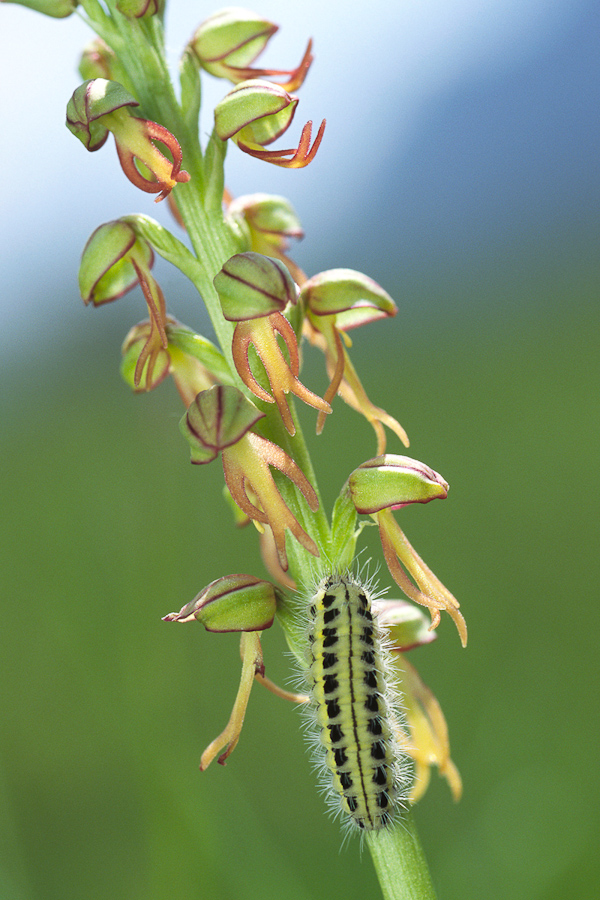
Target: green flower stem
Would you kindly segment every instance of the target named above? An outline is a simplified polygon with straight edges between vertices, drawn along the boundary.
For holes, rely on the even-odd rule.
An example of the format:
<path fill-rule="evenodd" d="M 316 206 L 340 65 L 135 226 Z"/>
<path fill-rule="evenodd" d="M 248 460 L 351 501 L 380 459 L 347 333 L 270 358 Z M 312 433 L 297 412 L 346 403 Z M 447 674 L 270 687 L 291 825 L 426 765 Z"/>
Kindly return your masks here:
<path fill-rule="evenodd" d="M 76 10 L 80 16 L 98 35 L 104 39 L 106 43 L 110 43 L 109 36 L 112 32 L 112 24 L 110 18 L 106 14 L 101 4 L 96 0 L 84 0 Z"/>
<path fill-rule="evenodd" d="M 408 811 L 394 828 L 366 836 L 376 872 L 379 880 L 384 900 L 436 900 L 436 895 L 433 887 L 424 853 L 417 834 L 412 813 Z"/>

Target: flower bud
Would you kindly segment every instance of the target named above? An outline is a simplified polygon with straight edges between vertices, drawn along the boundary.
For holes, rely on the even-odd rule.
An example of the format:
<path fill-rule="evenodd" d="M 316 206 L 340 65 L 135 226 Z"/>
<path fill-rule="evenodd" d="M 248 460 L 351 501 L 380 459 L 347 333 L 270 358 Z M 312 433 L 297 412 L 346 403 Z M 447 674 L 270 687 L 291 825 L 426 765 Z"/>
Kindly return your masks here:
<path fill-rule="evenodd" d="M 159 346 L 154 354 L 146 354 L 149 343 L 154 338 L 151 320 L 145 320 L 132 327 L 126 337 L 122 347 L 121 375 L 130 388 L 136 392 L 149 391 L 159 386 L 169 374 L 171 365 L 171 357 L 168 349 Z M 144 353 L 143 366 L 139 365 L 140 356 Z"/>
<path fill-rule="evenodd" d="M 263 193 L 257 193 L 236 198 L 228 205 L 228 218 L 242 220 L 249 232 L 253 250 L 270 255 L 269 251 L 284 252 L 287 248 L 289 238 L 301 239 L 304 235 L 298 216 L 287 198 Z"/>
<path fill-rule="evenodd" d="M 186 622 L 196 620 L 200 621 L 209 632 L 240 632 L 265 630 L 273 624 L 277 604 L 275 587 L 269 582 L 244 574 L 236 574 L 217 579 L 207 586 L 189 603 L 181 609 L 179 613 L 171 613 L 164 617 L 164 621 Z"/>
<path fill-rule="evenodd" d="M 68 103 L 66 124 L 68 129 L 80 140 L 89 151 L 98 150 L 106 141 L 109 131 L 108 125 L 100 120 L 120 109 L 139 105 L 138 101 L 119 83 L 102 78 L 95 78 L 85 82 L 76 89 Z"/>
<path fill-rule="evenodd" d="M 362 463 L 350 476 L 348 482 L 351 498 L 358 512 L 362 514 L 373 514 L 384 509 L 395 509 L 411 503 L 425 503 L 437 498 L 446 498 L 449 486 L 440 475 L 424 464 L 408 457 L 386 454 Z"/>
<path fill-rule="evenodd" d="M 13 2 L 51 17 L 60 18 L 64 18 L 70 16 L 74 11 L 78 5 L 77 0 L 2 0 L 2 2 Z"/>
<path fill-rule="evenodd" d="M 67 106 L 67 127 L 91 151 L 97 150 L 105 143 L 109 130 L 113 133 L 121 167 L 128 178 L 136 187 L 148 193 L 157 193 L 156 202 L 165 198 L 177 183 L 190 181 L 190 174 L 181 169 L 182 153 L 178 140 L 166 128 L 158 123 L 130 115 L 128 107 L 139 105 L 137 100 L 119 83 L 102 78 L 95 78 L 85 82 L 77 88 Z M 156 146 L 157 141 L 170 151 L 172 159 L 167 158 Z"/>
<path fill-rule="evenodd" d="M 214 13 L 197 28 L 190 43 L 192 50 L 205 70 L 217 77 L 227 78 L 234 81 L 244 80 L 245 75 L 236 78 L 236 70 L 245 70 L 265 48 L 269 40 L 278 29 L 277 25 L 250 11 L 236 7 L 230 7 Z"/>
<path fill-rule="evenodd" d="M 388 293 L 376 282 L 362 273 L 349 269 L 333 269 L 318 274 L 307 280 L 302 287 L 301 296 L 314 316 L 323 316 L 336 315 L 336 328 L 346 330 L 386 316 L 395 316 L 397 312 L 396 305 Z"/>
<path fill-rule="evenodd" d="M 92 80 L 98 78 L 118 80 L 114 78 L 114 70 L 116 59 L 114 52 L 101 38 L 95 38 L 86 45 L 82 52 L 78 69 L 81 76 L 85 81 Z"/>
<path fill-rule="evenodd" d="M 147 18 L 151 16 L 159 14 L 164 4 L 161 0 L 117 0 L 116 5 L 117 10 L 128 18 Z"/>
<path fill-rule="evenodd" d="M 224 317 L 230 321 L 243 321 L 263 317 L 284 310 L 288 304 L 296 304 L 297 288 L 286 267 L 279 260 L 249 251 L 231 257 L 214 279 L 214 284 L 220 299 Z"/>
<path fill-rule="evenodd" d="M 180 422 L 180 429 L 190 446 L 192 463 L 203 464 L 211 461 L 224 449 L 238 442 L 264 414 L 257 409 L 237 388 L 229 386 L 216 386 L 208 390 L 200 392 Z"/>
<path fill-rule="evenodd" d="M 237 142 L 240 138 L 261 145 L 269 144 L 286 131 L 293 119 L 298 100 L 278 85 L 257 79 L 243 82 L 237 85 L 215 107 L 215 127 L 218 135 L 223 141 L 232 138 Z"/>
<path fill-rule="evenodd" d="M 91 303 L 96 306 L 115 300 L 129 291 L 139 282 L 139 274 L 132 261 L 137 263 L 138 269 L 148 273 L 154 262 L 154 254 L 148 242 L 141 238 L 129 224 L 120 220 L 114 220 L 98 227 L 91 235 L 83 251 L 79 272 L 79 286 L 82 298 L 86 304 Z"/>
<path fill-rule="evenodd" d="M 411 603 L 400 599 L 377 599 L 374 604 L 377 615 L 378 622 L 385 630 L 389 636 L 391 649 L 400 652 L 407 652 L 415 647 L 430 643 L 436 639 L 437 635 L 435 631 L 430 630 L 430 623 L 423 611 Z"/>
<path fill-rule="evenodd" d="M 297 147 L 283 150 L 264 150 L 265 146 L 271 143 L 286 131 L 293 119 L 298 99 L 286 91 L 283 86 L 254 78 L 238 84 L 215 108 L 215 132 L 224 141 L 231 138 L 244 153 L 285 168 L 299 168 L 307 166 L 314 158 L 322 139 L 326 124 L 323 120 L 311 147 L 312 121 L 307 122 L 303 128 Z"/>

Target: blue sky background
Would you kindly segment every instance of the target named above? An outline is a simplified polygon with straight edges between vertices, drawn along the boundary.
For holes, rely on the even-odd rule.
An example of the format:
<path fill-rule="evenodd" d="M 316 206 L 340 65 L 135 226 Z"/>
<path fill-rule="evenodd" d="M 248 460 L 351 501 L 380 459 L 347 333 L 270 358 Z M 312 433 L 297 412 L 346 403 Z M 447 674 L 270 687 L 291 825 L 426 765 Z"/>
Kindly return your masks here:
<path fill-rule="evenodd" d="M 591 259 L 600 222 L 598 140 L 600 8 L 587 0 L 462 0 L 368 4 L 328 3 L 283 4 L 266 0 L 260 10 L 282 26 L 263 60 L 275 66 L 294 65 L 312 34 L 317 59 L 302 92 L 296 121 L 328 119 L 326 137 L 315 163 L 305 170 L 290 172 L 263 165 L 230 148 L 227 165 L 228 186 L 235 194 L 262 190 L 289 195 L 301 216 L 307 236 L 295 255 L 309 273 L 336 266 L 351 266 L 389 283 L 391 272 L 398 300 L 412 307 L 444 309 L 443 281 L 466 277 L 464 301 L 477 303 L 478 284 L 467 284 L 482 263 L 516 250 L 531 244 L 531 253 L 555 261 L 574 252 Z M 76 67 L 79 51 L 91 34 L 77 17 L 56 21 L 6 3 L 0 14 L 0 111 L 4 134 L 0 149 L 3 180 L 0 240 L 4 252 L 1 306 L 4 325 L 5 359 L 10 358 L 27 330 L 45 336 L 68 323 L 84 322 L 74 283 L 79 254 L 89 234 L 101 222 L 128 212 L 144 211 L 168 223 L 168 213 L 128 184 L 119 170 L 112 142 L 92 156 L 63 128 L 65 104 L 78 81 Z M 182 46 L 202 16 L 201 5 L 184 1 L 170 3 L 167 35 L 174 69 Z M 209 131 L 211 106 L 228 90 L 225 83 L 209 78 L 205 80 L 205 128 Z M 57 290 L 65 295 L 58 308 L 54 299 Z M 40 271 L 45 274 L 45 288 L 40 292 Z M 168 271 L 166 288 L 177 274 Z"/>

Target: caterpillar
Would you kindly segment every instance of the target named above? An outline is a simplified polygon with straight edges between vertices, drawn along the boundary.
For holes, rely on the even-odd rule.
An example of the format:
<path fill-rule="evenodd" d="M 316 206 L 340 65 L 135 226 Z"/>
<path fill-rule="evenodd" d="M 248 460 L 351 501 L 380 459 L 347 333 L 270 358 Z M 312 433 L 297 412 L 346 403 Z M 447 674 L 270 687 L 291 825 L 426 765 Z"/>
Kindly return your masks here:
<path fill-rule="evenodd" d="M 317 767 L 324 777 L 324 789 L 334 816 L 341 813 L 349 827 L 374 832 L 388 827 L 406 805 L 409 791 L 407 757 L 400 751 L 393 727 L 403 722 L 389 674 L 388 651 L 372 607 L 373 594 L 371 581 L 364 584 L 352 573 L 326 575 L 318 583 L 310 599 L 308 626 L 307 680 L 311 701 L 308 713 L 313 724 L 311 741 L 317 753 Z"/>

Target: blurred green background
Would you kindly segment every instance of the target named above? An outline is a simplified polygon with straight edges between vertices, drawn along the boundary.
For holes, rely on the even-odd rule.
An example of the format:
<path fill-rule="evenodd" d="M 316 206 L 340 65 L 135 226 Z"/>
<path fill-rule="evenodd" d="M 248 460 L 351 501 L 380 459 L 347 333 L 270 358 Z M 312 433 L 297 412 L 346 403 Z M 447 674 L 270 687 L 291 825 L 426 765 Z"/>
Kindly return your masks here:
<path fill-rule="evenodd" d="M 583 35 L 599 35 L 586 4 L 580 17 L 549 50 L 542 79 L 539 57 L 493 82 L 467 82 L 429 109 L 400 175 L 392 157 L 369 170 L 351 223 L 319 233 L 319 201 L 289 176 L 294 203 L 316 224 L 297 257 L 310 272 L 341 264 L 363 269 L 383 284 L 400 304 L 397 319 L 355 333 L 352 358 L 372 399 L 398 418 L 412 438 L 410 453 L 442 473 L 452 486 L 448 500 L 397 513 L 411 541 L 461 602 L 469 627 L 469 647 L 463 651 L 451 622 L 442 620 L 438 641 L 410 657 L 442 703 L 465 790 L 459 805 L 437 776 L 415 815 L 440 900 L 582 900 L 596 896 L 599 881 L 598 536 L 596 492 L 598 452 L 598 173 L 589 111 L 598 92 L 596 53 L 586 71 Z M 315 788 L 296 709 L 256 686 L 239 746 L 226 766 L 198 773 L 199 754 L 227 721 L 239 677 L 238 639 L 161 622 L 212 579 L 236 570 L 263 575 L 254 529 L 234 531 L 222 500 L 220 467 L 193 468 L 178 430 L 179 400 L 169 384 L 148 396 L 132 397 L 118 376 L 118 349 L 126 328 L 142 315 L 142 298 L 133 295 L 110 309 L 80 309 L 74 276 L 77 254 L 97 220 L 86 220 L 55 271 L 29 265 L 12 289 L 10 305 L 34 303 L 30 281 L 64 327 L 38 324 L 24 342 L 7 346 L 1 366 L 2 472 L 0 718 L 0 897 L 4 900 L 203 900 L 377 898 L 378 890 L 368 853 L 345 847 Z M 374 453 L 372 430 L 338 400 L 321 438 L 312 437 L 314 415 L 302 412 L 325 502 L 330 506 L 350 470 Z M 291 672 L 281 633 L 275 627 L 263 636 L 268 675 L 283 684 Z M 164 268 L 164 285 L 173 313 L 201 328 L 192 294 Z M 519 129 L 541 96 L 531 89 L 535 70 L 547 96 L 546 118 L 529 127 L 530 149 Z M 303 380 L 316 391 L 325 384 L 321 358 L 307 349 Z M 582 104 L 558 103 L 552 86 L 569 83 Z M 114 196 L 114 215 L 152 206 L 137 198 L 131 205 Z M 371 530 L 363 541 L 374 561 L 382 558 Z M 548 144 L 543 126 L 554 116 L 557 140 Z M 84 158 L 95 191 L 95 158 Z M 513 140 L 500 127 L 505 106 Z M 565 145 L 568 120 L 579 127 Z M 391 436 L 388 450 L 402 452 Z"/>

